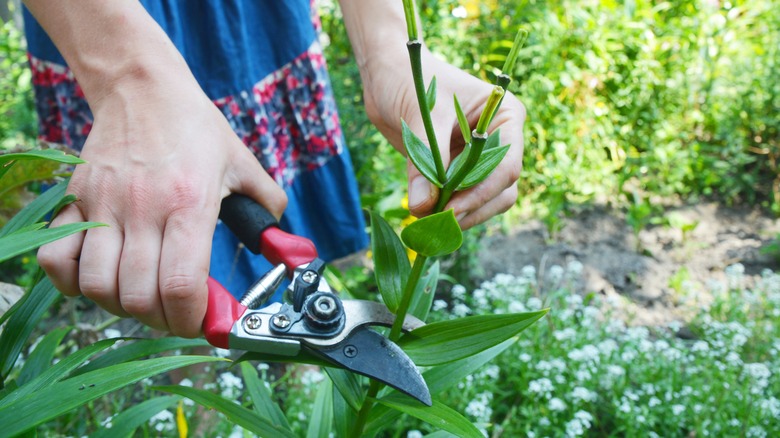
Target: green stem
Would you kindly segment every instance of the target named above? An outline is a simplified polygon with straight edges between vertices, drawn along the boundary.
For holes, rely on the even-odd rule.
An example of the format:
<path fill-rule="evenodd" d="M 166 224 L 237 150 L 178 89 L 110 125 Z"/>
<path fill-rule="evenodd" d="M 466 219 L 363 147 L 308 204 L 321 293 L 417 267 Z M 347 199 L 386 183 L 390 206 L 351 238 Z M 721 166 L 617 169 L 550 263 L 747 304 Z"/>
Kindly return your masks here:
<path fill-rule="evenodd" d="M 381 389 L 383 385 L 377 381 L 371 380 L 367 394 L 358 413 L 356 420 L 352 428 L 352 431 L 350 435 L 353 438 L 360 438 L 363 434 L 363 430 L 367 421 L 369 413 L 373 407 L 374 403 L 373 401 Z"/>
<path fill-rule="evenodd" d="M 452 176 L 443 187 L 440 192 L 435 211 L 438 212 L 442 211 L 451 198 L 458 186 L 465 178 L 471 170 L 477 163 L 487 140 L 488 135 L 484 133 L 478 133 L 475 129 L 472 133 L 472 142 L 471 149 L 465 163 L 456 174 Z"/>
<path fill-rule="evenodd" d="M 394 342 L 400 337 L 403 324 L 413 297 L 415 290 L 423 272 L 427 257 L 420 254 L 418 254 L 414 262 L 410 275 L 408 279 L 403 293 L 402 298 L 397 310 L 395 319 L 389 335 L 389 339 Z"/>
<path fill-rule="evenodd" d="M 421 40 L 412 40 L 407 43 L 407 47 L 410 58 L 415 89 L 416 94 L 426 135 L 430 146 L 434 161 L 439 182 L 446 182 L 446 170 L 444 167 L 434 129 L 429 107 L 427 101 L 421 60 L 422 44 Z"/>

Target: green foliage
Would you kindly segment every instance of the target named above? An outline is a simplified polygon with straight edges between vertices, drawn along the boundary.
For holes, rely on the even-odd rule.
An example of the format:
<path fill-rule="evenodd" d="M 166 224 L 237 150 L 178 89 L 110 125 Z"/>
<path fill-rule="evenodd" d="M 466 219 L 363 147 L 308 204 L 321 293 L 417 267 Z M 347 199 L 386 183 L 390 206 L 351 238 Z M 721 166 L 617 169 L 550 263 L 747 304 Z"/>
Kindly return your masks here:
<path fill-rule="evenodd" d="M 27 65 L 26 50 L 22 33 L 11 20 L 0 24 L 0 76 L 0 151 L 16 148 L 20 145 L 31 146 L 37 134 L 37 126 L 32 95 L 32 82 L 31 73 Z"/>
<path fill-rule="evenodd" d="M 413 222 L 403 229 L 401 239 L 408 248 L 423 256 L 430 257 L 437 257 L 450 254 L 457 250 L 461 245 L 463 239 L 461 230 L 454 215 L 452 209 L 447 211 L 430 215 Z"/>

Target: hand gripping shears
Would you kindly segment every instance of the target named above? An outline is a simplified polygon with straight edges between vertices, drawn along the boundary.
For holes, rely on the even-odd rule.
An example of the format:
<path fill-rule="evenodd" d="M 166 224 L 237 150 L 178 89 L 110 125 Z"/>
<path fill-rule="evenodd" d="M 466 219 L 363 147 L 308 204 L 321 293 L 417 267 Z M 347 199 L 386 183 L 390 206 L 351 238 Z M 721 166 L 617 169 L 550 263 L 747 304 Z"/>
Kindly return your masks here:
<path fill-rule="evenodd" d="M 331 364 L 380 381 L 430 406 L 431 398 L 427 386 L 415 364 L 395 343 L 367 327 L 372 326 L 391 326 L 396 317 L 382 303 L 360 300 L 342 300 L 332 290 L 323 276 L 325 264 L 318 256 L 315 246 L 309 239 L 281 231 L 273 215 L 260 205 L 246 196 L 234 194 L 222 200 L 220 218 L 249 250 L 256 254 L 261 254 L 275 266 L 252 286 L 239 301 L 214 279 L 208 278 L 208 307 L 203 326 L 205 337 L 214 346 L 227 349 L 237 349 L 280 356 L 296 356 L 303 353 L 310 353 Z M 286 276 L 292 280 L 285 292 L 285 303 L 264 304 L 274 293 Z M 425 324 L 419 319 L 407 315 L 402 328 L 407 332 Z"/>

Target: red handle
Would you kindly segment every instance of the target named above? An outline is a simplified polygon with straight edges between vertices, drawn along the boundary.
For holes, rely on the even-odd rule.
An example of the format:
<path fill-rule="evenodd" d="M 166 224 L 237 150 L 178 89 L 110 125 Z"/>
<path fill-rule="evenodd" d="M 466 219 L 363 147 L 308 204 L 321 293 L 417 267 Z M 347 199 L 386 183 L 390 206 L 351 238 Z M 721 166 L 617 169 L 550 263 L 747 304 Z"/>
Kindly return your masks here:
<path fill-rule="evenodd" d="M 208 288 L 208 305 L 206 314 L 203 324 L 203 331 L 206 338 L 209 343 L 217 347 L 225 349 L 229 349 L 229 334 L 234 324 L 241 316 L 245 312 L 246 307 L 242 305 L 217 281 L 210 277 L 207 282 Z"/>

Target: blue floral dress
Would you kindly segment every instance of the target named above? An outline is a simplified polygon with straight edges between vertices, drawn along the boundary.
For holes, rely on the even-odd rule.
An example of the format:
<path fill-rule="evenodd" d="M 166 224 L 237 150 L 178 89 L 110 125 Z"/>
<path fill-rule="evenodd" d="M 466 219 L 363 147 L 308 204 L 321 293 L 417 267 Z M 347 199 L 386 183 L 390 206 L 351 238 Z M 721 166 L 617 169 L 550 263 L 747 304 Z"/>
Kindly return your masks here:
<path fill-rule="evenodd" d="M 318 37 L 319 23 L 310 0 L 141 0 L 142 4 L 168 35 L 182 54 L 203 89 L 225 116 L 234 130 L 270 174 L 287 192 L 289 203 L 281 223 L 283 229 L 312 239 L 325 261 L 352 254 L 368 244 L 351 162 L 343 137 Z M 76 150 L 81 149 L 90 131 L 93 118 L 81 89 L 55 46 L 29 12 L 25 10 L 25 26 L 42 140 L 64 144 Z M 270 266 L 265 260 L 246 251 L 222 224 L 218 224 L 213 243 L 211 275 L 235 294 L 240 294 Z"/>

